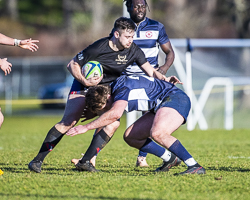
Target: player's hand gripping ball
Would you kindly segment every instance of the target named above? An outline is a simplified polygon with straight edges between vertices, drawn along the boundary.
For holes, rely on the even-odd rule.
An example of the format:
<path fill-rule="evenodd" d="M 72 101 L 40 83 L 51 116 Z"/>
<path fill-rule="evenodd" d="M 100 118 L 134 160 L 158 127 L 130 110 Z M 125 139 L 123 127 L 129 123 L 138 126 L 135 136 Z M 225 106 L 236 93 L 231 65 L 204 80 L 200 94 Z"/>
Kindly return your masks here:
<path fill-rule="evenodd" d="M 101 77 L 103 73 L 103 69 L 101 64 L 97 61 L 89 61 L 89 62 L 85 64 L 82 68 L 82 73 L 86 79 L 88 79 L 94 77 Z"/>

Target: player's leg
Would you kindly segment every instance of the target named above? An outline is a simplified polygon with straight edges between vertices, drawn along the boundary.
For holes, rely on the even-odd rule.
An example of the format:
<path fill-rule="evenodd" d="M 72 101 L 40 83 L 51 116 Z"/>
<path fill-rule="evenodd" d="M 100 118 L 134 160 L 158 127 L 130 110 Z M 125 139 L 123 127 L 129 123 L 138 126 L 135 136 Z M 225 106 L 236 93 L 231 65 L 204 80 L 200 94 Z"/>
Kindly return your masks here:
<path fill-rule="evenodd" d="M 83 94 L 70 94 L 68 99 L 64 113 L 62 120 L 50 129 L 41 147 L 39 152 L 35 158 L 29 163 L 29 169 L 38 173 L 42 172 L 41 171 L 41 166 L 43 161 L 48 154 L 50 152 L 51 152 L 60 141 L 67 131 L 72 127 L 78 122 L 85 107 L 85 95 Z"/>
<path fill-rule="evenodd" d="M 154 118 L 154 114 L 149 112 L 141 117 L 133 124 L 129 127 L 127 129 L 124 134 L 124 140 L 125 140 L 127 144 L 144 152 L 146 152 L 154 155 L 162 159 L 164 163 L 169 163 L 169 167 L 165 169 L 165 171 L 169 170 L 171 167 L 176 165 L 178 158 L 173 154 L 161 146 L 157 144 L 149 137 L 150 135 L 150 129 L 151 129 Z"/>
<path fill-rule="evenodd" d="M 154 119 L 150 133 L 151 137 L 157 142 L 161 145 L 167 148 L 174 154 L 184 161 L 184 163 L 188 166 L 188 170 L 184 172 L 180 173 L 181 174 L 187 174 L 187 173 L 191 174 L 192 173 L 203 174 L 205 173 L 205 169 L 197 163 L 187 150 L 184 147 L 179 140 L 172 136 L 171 134 L 176 130 L 183 124 L 184 120 L 183 116 L 177 111 L 175 109 L 167 107 L 161 107 L 157 112 Z"/>
<path fill-rule="evenodd" d="M 79 161 L 76 165 L 76 168 L 79 170 L 84 171 L 97 172 L 97 171 L 90 161 L 93 157 L 97 155 L 101 149 L 103 149 L 110 140 L 119 126 L 120 125 L 120 121 L 116 121 L 111 124 L 104 127 L 98 130 L 97 129 L 97 133 L 93 138 L 89 147 L 82 158 Z"/>
<path fill-rule="evenodd" d="M 146 160 L 147 153 L 140 150 L 139 149 L 138 157 L 137 155 L 136 167 L 149 167 L 149 166 Z M 142 114 L 143 115 L 147 112 L 143 111 Z"/>
<path fill-rule="evenodd" d="M 1 111 L 1 106 L 0 109 L 0 129 L 4 120 L 4 117 Z"/>

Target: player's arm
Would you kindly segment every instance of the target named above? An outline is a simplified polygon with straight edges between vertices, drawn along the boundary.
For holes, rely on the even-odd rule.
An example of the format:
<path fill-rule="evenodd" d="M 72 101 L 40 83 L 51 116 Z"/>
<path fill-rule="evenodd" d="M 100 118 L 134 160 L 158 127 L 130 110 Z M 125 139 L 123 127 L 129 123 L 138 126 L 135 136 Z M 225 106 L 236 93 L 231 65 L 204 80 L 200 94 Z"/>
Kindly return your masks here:
<path fill-rule="evenodd" d="M 81 70 L 81 66 L 78 64 L 79 63 L 74 60 L 76 59 L 72 59 L 67 66 L 67 68 L 74 78 L 78 81 L 84 85 L 88 87 L 91 86 L 97 85 L 102 79 L 103 76 L 99 77 L 95 77 L 87 79 L 83 76 Z"/>
<path fill-rule="evenodd" d="M 114 102 L 110 110 L 107 111 L 100 116 L 100 117 L 93 121 L 85 125 L 79 125 L 75 127 L 70 129 L 67 133 L 68 136 L 73 136 L 87 132 L 89 130 L 91 130 L 103 127 L 108 125 L 120 119 L 128 103 L 127 101 L 123 100 L 119 100 L 115 102 Z"/>
<path fill-rule="evenodd" d="M 164 65 L 160 66 L 158 69 L 158 70 L 160 73 L 165 75 L 172 64 L 173 64 L 175 56 L 172 46 L 170 42 L 170 41 L 164 44 L 160 45 L 162 50 L 165 54 L 166 56 Z"/>
<path fill-rule="evenodd" d="M 33 52 L 38 50 L 37 49 L 39 48 L 37 44 L 35 44 L 39 42 L 39 40 L 33 40 L 30 38 L 31 39 L 20 40 L 14 39 L 10 37 L 4 35 L 0 33 L 0 44 L 2 44 L 12 46 L 18 46 L 24 49 L 27 49 Z"/>
<path fill-rule="evenodd" d="M 151 66 L 149 62 L 144 63 L 141 67 L 143 70 L 148 76 L 156 78 L 162 80 L 169 82 L 173 84 L 182 84 L 182 82 L 175 76 L 166 77 L 166 76 L 162 74 Z"/>
<path fill-rule="evenodd" d="M 152 67 L 148 61 L 142 65 L 141 66 L 140 68 L 145 72 L 148 76 L 153 77 L 158 79 L 167 81 L 166 76 L 157 71 L 156 69 Z"/>

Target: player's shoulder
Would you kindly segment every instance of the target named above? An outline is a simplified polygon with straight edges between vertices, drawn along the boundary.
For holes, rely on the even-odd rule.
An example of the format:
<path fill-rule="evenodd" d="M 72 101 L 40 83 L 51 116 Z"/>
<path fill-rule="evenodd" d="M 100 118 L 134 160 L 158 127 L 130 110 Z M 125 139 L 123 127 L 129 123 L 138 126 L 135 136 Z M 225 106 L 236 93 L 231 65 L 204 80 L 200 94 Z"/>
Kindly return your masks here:
<path fill-rule="evenodd" d="M 108 37 L 104 37 L 106 38 L 102 38 L 94 42 L 91 46 L 97 46 L 97 47 L 105 45 L 108 43 L 109 39 Z"/>
<path fill-rule="evenodd" d="M 147 25 L 153 25 L 163 27 L 165 26 L 160 22 L 149 18 L 146 18 Z"/>

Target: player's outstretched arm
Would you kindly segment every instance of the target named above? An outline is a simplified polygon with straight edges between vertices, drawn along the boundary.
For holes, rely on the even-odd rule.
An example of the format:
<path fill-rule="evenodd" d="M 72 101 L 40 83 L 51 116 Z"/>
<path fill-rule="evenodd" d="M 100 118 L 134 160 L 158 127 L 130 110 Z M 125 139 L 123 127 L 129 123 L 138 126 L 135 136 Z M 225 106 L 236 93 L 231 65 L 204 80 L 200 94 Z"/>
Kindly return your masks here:
<path fill-rule="evenodd" d="M 30 38 L 31 39 L 26 39 L 22 40 L 14 39 L 5 35 L 0 33 L 0 44 L 12 46 L 18 46 L 24 49 L 25 49 L 29 50 L 33 52 L 38 50 L 39 47 L 37 46 L 39 45 L 35 44 L 39 42 L 39 40 L 33 40 Z"/>
<path fill-rule="evenodd" d="M 4 59 L 0 59 L 0 68 L 5 74 L 5 76 L 9 74 L 10 74 L 11 70 L 12 64 L 7 61 L 7 58 L 2 58 Z"/>
<path fill-rule="evenodd" d="M 108 125 L 111 124 L 119 119 L 122 115 L 128 103 L 127 101 L 122 100 L 118 100 L 113 104 L 111 109 L 101 115 L 100 117 L 93 121 L 85 125 L 79 125 L 71 129 L 65 134 L 69 136 L 74 136 L 80 134 L 82 134 L 88 131 L 89 130 L 91 130 L 103 127 Z"/>

